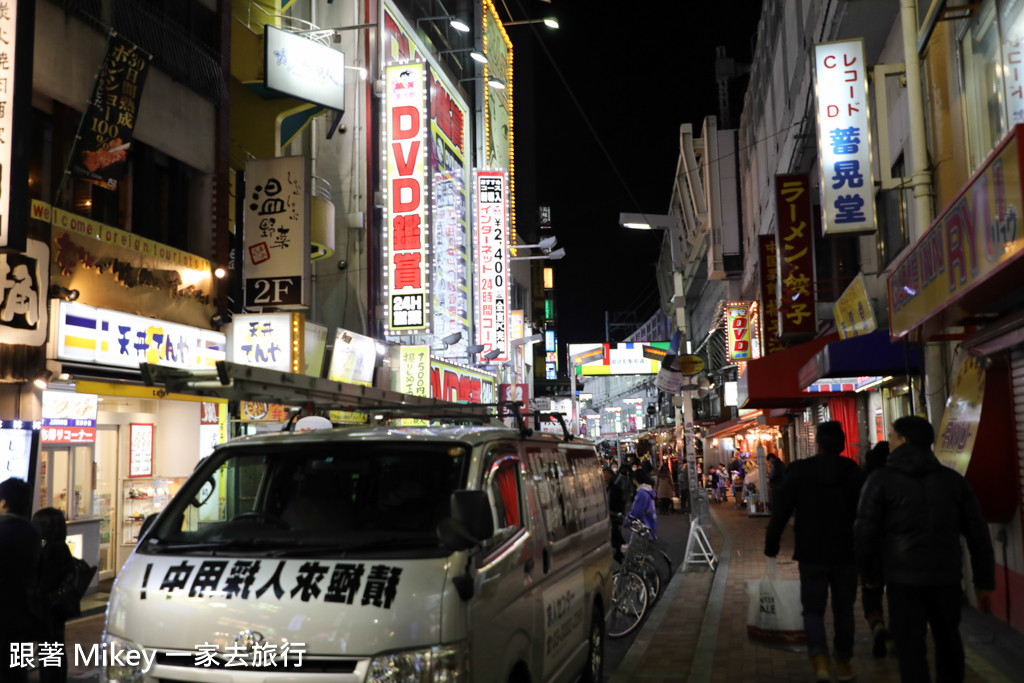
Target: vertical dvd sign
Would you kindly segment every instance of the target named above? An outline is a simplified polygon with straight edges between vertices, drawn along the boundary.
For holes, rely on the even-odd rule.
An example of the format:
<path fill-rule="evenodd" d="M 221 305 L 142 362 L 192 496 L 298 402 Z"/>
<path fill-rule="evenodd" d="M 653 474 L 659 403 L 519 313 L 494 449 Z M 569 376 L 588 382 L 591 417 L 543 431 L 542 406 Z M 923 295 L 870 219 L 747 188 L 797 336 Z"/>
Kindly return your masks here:
<path fill-rule="evenodd" d="M 750 303 L 746 302 L 726 303 L 727 323 L 728 359 L 733 362 L 753 360 L 755 356 L 753 352 L 753 339 L 750 320 Z"/>
<path fill-rule="evenodd" d="M 427 160 L 427 91 L 425 62 L 408 62 L 389 65 L 385 69 L 385 105 L 383 109 L 383 158 L 385 206 L 383 246 L 385 319 L 386 332 L 393 334 L 430 332 L 429 292 L 430 274 L 428 189 Z"/>
<path fill-rule="evenodd" d="M 509 359 L 509 294 L 510 290 L 508 276 L 508 218 L 509 212 L 507 174 L 503 171 L 486 170 L 474 172 L 476 206 L 475 227 L 475 255 L 477 278 L 477 343 L 484 345 L 483 356 L 494 350 L 499 350 L 499 355 L 491 360 L 495 362 L 503 362 Z"/>

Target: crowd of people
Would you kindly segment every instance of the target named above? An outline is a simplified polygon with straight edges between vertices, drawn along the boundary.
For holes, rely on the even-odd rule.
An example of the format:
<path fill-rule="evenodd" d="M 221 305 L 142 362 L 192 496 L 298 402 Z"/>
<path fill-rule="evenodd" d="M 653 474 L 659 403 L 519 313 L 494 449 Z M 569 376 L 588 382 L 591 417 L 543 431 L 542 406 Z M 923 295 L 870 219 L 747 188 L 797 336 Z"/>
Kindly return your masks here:
<path fill-rule="evenodd" d="M 66 522 L 63 512 L 54 508 L 42 508 L 29 518 L 32 501 L 32 490 L 24 480 L 10 478 L 0 483 L 0 603 L 3 607 L 4 618 L 0 620 L 0 645 L 8 654 L 23 643 L 42 642 L 64 644 L 65 619 L 77 616 L 78 599 L 67 600 L 65 594 L 74 587 L 68 583 L 74 572 L 73 560 L 66 542 Z M 39 668 L 41 683 L 63 683 L 67 678 L 66 657 L 61 657 L 61 667 L 51 666 Z M 0 681 L 21 683 L 28 680 L 28 670 L 21 667 L 0 667 Z"/>

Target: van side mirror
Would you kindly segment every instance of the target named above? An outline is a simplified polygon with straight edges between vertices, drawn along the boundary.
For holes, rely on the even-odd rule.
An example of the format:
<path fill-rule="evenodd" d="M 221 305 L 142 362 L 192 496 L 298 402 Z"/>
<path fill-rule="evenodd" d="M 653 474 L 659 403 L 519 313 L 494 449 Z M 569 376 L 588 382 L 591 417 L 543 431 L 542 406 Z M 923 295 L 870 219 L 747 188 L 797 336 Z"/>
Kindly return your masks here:
<path fill-rule="evenodd" d="M 437 527 L 438 537 L 445 546 L 453 550 L 465 550 L 493 536 L 494 532 L 492 514 L 489 500 L 485 491 L 459 490 L 451 494 L 451 517 L 440 520 Z"/>

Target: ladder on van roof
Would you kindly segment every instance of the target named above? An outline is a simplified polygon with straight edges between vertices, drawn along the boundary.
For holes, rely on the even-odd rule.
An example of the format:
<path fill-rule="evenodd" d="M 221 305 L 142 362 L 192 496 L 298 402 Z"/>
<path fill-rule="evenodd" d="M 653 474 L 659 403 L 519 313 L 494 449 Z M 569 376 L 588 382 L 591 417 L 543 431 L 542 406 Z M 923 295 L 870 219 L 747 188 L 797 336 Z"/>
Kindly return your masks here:
<path fill-rule="evenodd" d="M 148 386 L 163 386 L 167 393 L 176 393 L 234 401 L 252 401 L 299 406 L 311 414 L 315 411 L 338 410 L 371 414 L 371 419 L 379 415 L 381 419 L 415 418 L 441 422 L 487 424 L 503 418 L 511 418 L 521 435 L 528 436 L 539 429 L 542 422 L 559 422 L 565 442 L 573 439 L 562 413 L 535 411 L 523 414 L 521 402 L 508 401 L 488 404 L 458 403 L 310 376 L 222 361 L 218 361 L 212 370 L 189 370 L 145 363 L 139 365 L 143 381 Z M 527 417 L 533 417 L 534 428 L 527 426 Z"/>

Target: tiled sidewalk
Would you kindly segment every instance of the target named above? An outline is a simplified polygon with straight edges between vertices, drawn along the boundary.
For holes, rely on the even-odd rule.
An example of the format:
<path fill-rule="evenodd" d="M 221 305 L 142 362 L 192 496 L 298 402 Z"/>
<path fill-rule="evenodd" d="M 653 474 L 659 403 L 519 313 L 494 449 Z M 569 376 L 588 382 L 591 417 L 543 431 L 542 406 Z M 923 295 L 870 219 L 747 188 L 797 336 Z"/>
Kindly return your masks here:
<path fill-rule="evenodd" d="M 746 581 L 760 579 L 766 563 L 762 550 L 767 517 L 752 517 L 728 504 L 712 505 L 713 525 L 707 535 L 720 562 L 716 572 L 692 564 L 688 571 L 677 573 L 621 664 L 610 676 L 611 683 L 647 683 L 688 681 L 697 683 L 813 681 L 812 671 L 806 653 L 789 652 L 752 644 L 746 639 L 747 600 Z M 1024 635 L 1006 628 L 991 617 L 966 610 L 963 629 L 967 646 L 967 683 L 982 681 L 1000 683 L 1024 680 Z M 893 654 L 882 660 L 871 657 L 869 632 L 863 619 L 858 595 L 854 667 L 858 681 L 899 682 L 897 659 Z M 797 565 L 791 559 L 793 536 L 791 528 L 784 533 L 778 564 L 783 578 L 798 578 Z M 826 617 L 831 642 L 831 616 Z"/>

